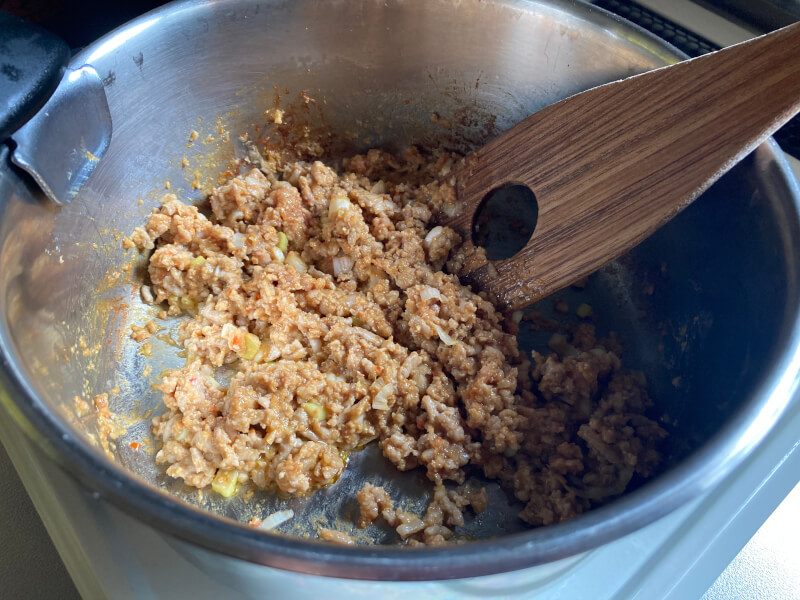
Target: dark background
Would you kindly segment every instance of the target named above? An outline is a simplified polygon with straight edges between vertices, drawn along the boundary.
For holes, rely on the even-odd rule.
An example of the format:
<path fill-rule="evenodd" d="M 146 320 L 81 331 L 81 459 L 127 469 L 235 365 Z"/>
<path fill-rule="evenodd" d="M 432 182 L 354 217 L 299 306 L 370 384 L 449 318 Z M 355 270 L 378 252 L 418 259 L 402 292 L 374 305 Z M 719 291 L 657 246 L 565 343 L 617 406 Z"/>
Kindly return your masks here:
<path fill-rule="evenodd" d="M 88 44 L 115 28 L 165 2 L 149 0 L 108 0 L 104 1 L 88 0 L 81 2 L 65 2 L 61 0 L 0 0 L 0 8 L 29 20 L 59 35 L 74 49 L 78 49 Z"/>

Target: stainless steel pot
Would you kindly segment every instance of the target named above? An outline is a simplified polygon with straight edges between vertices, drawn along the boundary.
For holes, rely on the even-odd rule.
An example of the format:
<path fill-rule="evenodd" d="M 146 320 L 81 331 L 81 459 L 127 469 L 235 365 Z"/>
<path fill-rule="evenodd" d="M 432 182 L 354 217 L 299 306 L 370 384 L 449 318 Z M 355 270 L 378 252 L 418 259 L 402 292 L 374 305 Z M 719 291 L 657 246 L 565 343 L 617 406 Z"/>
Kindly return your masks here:
<path fill-rule="evenodd" d="M 592 279 L 584 294 L 600 317 L 600 327 L 621 332 L 629 365 L 645 370 L 655 402 L 671 421 L 667 468 L 660 476 L 611 503 L 564 524 L 519 532 L 449 548 L 343 547 L 295 536 L 257 531 L 239 522 L 254 510 L 270 510 L 282 501 L 266 498 L 247 506 L 241 500 L 218 505 L 185 492 L 155 469 L 151 454 L 131 450 L 127 442 L 147 434 L 149 423 L 141 414 L 159 404 L 125 328 L 146 311 L 137 297 L 142 268 L 120 271 L 130 260 L 119 240 L 143 220 L 166 186 L 186 199 L 197 199 L 236 152 L 236 135 L 247 130 L 253 135 L 277 95 L 304 115 L 312 129 L 331 131 L 330 152 L 439 142 L 466 151 L 545 105 L 593 85 L 679 60 L 677 51 L 640 30 L 586 4 L 567 0 L 443 0 L 265 1 L 181 1 L 150 12 L 86 48 L 73 59 L 73 65 L 92 64 L 103 78 L 114 127 L 112 143 L 81 195 L 63 209 L 50 205 L 23 176 L 5 166 L 0 179 L 0 401 L 7 412 L 53 459 L 90 488 L 150 526 L 208 550 L 286 570 L 363 579 L 443 579 L 503 572 L 552 561 L 588 550 L 651 523 L 720 481 L 759 443 L 792 401 L 800 369 L 797 263 L 800 252 L 799 191 L 774 143 L 763 145 L 666 228 Z M 116 387 L 111 409 L 131 417 L 127 431 L 117 442 L 114 462 L 92 441 L 95 432 L 76 416 L 72 402 Z M 295 501 L 296 512 L 337 516 L 355 485 L 344 480 L 312 498 Z M 348 470 L 355 472 L 377 458 L 364 452 Z M 165 367 L 180 360 L 164 352 Z M 300 92 L 317 101 L 306 106 Z"/>

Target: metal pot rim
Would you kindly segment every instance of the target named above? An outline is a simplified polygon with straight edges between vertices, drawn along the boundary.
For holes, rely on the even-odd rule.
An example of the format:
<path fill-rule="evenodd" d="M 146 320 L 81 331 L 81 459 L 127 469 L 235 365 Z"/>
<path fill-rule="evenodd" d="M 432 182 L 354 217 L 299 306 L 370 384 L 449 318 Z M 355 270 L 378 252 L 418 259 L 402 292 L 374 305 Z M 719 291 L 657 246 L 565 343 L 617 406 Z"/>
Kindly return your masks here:
<path fill-rule="evenodd" d="M 787 408 L 800 380 L 800 301 L 794 288 L 784 320 L 784 337 L 776 342 L 777 359 L 763 376 L 754 397 L 714 437 L 681 464 L 629 494 L 567 522 L 504 537 L 441 548 L 403 548 L 388 546 L 343 546 L 260 531 L 187 504 L 177 498 L 142 481 L 119 466 L 113 464 L 69 432 L 26 381 L 15 358 L 9 354 L 5 331 L 0 330 L 0 401 L 12 417 L 45 452 L 85 485 L 138 519 L 180 539 L 229 556 L 280 569 L 325 576 L 373 580 L 424 580 L 474 577 L 530 567 L 579 554 L 616 539 L 652 523 L 718 483 L 747 457 Z M 685 57 L 662 40 L 612 14 L 592 6 L 560 0 L 549 0 L 550 4 L 578 14 L 586 20 L 622 33 L 676 61 Z M 92 53 L 124 43 L 156 17 L 170 16 L 205 4 L 194 0 L 182 0 L 153 10 L 113 31 L 77 54 L 71 64 L 80 66 Z M 777 145 L 771 140 L 757 150 L 765 161 L 776 163 L 788 189 L 793 216 L 800 214 L 800 189 Z M 800 256 L 800 226 L 794 218 L 791 241 L 794 256 Z M 526 0 L 515 0 L 521 8 L 535 4 Z"/>

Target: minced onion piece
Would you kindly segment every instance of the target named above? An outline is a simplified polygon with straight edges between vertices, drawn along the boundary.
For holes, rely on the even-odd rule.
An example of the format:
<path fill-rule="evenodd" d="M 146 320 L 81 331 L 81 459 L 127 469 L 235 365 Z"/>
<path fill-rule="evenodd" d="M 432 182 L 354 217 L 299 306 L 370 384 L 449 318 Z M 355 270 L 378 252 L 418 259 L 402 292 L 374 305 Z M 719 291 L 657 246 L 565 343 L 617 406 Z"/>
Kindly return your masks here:
<path fill-rule="evenodd" d="M 321 350 L 322 346 L 322 341 L 318 338 L 313 338 L 309 339 L 309 344 L 311 348 L 314 352 L 317 352 Z"/>
<path fill-rule="evenodd" d="M 302 163 L 297 163 L 292 169 L 288 176 L 284 174 L 285 179 L 288 183 L 292 185 L 296 185 L 299 183 L 299 179 L 303 174 L 303 170 L 300 165 Z"/>
<path fill-rule="evenodd" d="M 315 402 L 306 402 L 301 405 L 303 409 L 309 417 L 317 421 L 321 422 L 327 420 L 327 412 L 325 407 Z"/>
<path fill-rule="evenodd" d="M 234 495 L 238 481 L 238 472 L 234 470 L 227 470 L 219 469 L 212 482 L 212 489 L 224 497 L 229 498 Z"/>
<path fill-rule="evenodd" d="M 420 369 L 418 369 L 413 371 L 410 377 L 420 391 L 425 391 L 430 383 L 426 372 Z"/>
<path fill-rule="evenodd" d="M 329 206 L 328 215 L 332 217 L 336 216 L 340 211 L 348 209 L 351 207 L 351 203 L 346 194 L 342 190 L 337 190 L 331 199 Z"/>
<path fill-rule="evenodd" d="M 381 193 L 373 193 L 360 190 L 352 190 L 351 197 L 362 207 L 376 213 L 385 213 L 388 217 L 396 214 L 399 210 L 398 206 L 390 199 L 388 195 Z"/>
<path fill-rule="evenodd" d="M 239 249 L 243 248 L 245 244 L 246 238 L 245 234 L 239 233 L 233 234 L 232 243 L 235 249 Z"/>
<path fill-rule="evenodd" d="M 338 382 L 345 382 L 346 380 L 344 377 L 330 373 L 326 373 L 326 380 L 327 380 L 329 384 L 334 385 Z"/>
<path fill-rule="evenodd" d="M 423 301 L 427 301 L 433 299 L 441 299 L 441 295 L 438 289 L 431 286 L 424 286 L 420 293 L 420 296 Z"/>
<path fill-rule="evenodd" d="M 277 262 L 283 263 L 285 260 L 285 254 L 276 246 L 271 249 L 271 255 L 273 259 Z"/>
<path fill-rule="evenodd" d="M 387 382 L 375 396 L 372 401 L 372 408 L 378 410 L 387 410 L 389 407 L 388 398 L 395 394 L 395 386 Z"/>
<path fill-rule="evenodd" d="M 260 344 L 259 348 L 254 357 L 252 358 L 253 362 L 258 363 L 264 362 L 264 345 Z"/>
<path fill-rule="evenodd" d="M 437 324 L 433 324 L 440 340 L 448 346 L 452 346 L 456 344 L 457 340 L 452 337 L 443 330 L 442 327 Z"/>
<path fill-rule="evenodd" d="M 178 304 L 183 311 L 193 315 L 197 314 L 198 306 L 196 301 L 191 298 L 183 296 L 178 299 Z"/>
<path fill-rule="evenodd" d="M 376 346 L 380 346 L 385 340 L 381 337 L 365 328 L 363 322 L 359 327 L 359 328 L 354 332 L 363 338 L 367 340 Z"/>
<path fill-rule="evenodd" d="M 334 276 L 337 276 L 344 272 L 351 270 L 353 265 L 353 261 L 350 257 L 346 256 L 339 257 L 332 258 Z"/>
<path fill-rule="evenodd" d="M 148 304 L 154 304 L 154 297 L 151 290 L 150 286 L 146 285 L 142 285 L 140 289 L 140 294 L 143 301 Z"/>
<path fill-rule="evenodd" d="M 173 428 L 172 435 L 173 439 L 180 443 L 184 444 L 188 442 L 192 435 L 191 431 L 180 423 L 177 423 Z M 177 432 L 173 431 L 177 428 Z"/>
<path fill-rule="evenodd" d="M 278 359 L 281 355 L 280 350 L 276 345 L 270 345 L 268 353 L 262 358 L 268 362 L 274 361 Z"/>
<path fill-rule="evenodd" d="M 290 251 L 285 258 L 285 263 L 294 267 L 298 271 L 306 271 L 308 267 L 296 251 Z"/>
<path fill-rule="evenodd" d="M 288 248 L 288 238 L 285 233 L 281 231 L 277 235 L 278 239 L 278 243 L 277 247 L 283 252 L 287 252 Z"/>
<path fill-rule="evenodd" d="M 409 522 L 403 523 L 396 528 L 397 533 L 403 538 L 404 538 L 425 528 L 425 524 L 419 517 L 413 517 Z"/>
<path fill-rule="evenodd" d="M 448 217 L 454 217 L 458 212 L 460 207 L 458 203 L 453 202 L 445 203 L 441 210 Z"/>
<path fill-rule="evenodd" d="M 261 345 L 260 339 L 255 335 L 249 332 L 244 335 L 245 346 L 240 351 L 241 358 L 248 360 L 253 360 L 259 352 Z"/>
<path fill-rule="evenodd" d="M 512 318 L 513 322 L 518 323 L 520 323 L 523 317 L 523 311 L 519 310 L 512 312 Z"/>
<path fill-rule="evenodd" d="M 444 232 L 443 226 L 436 226 L 430 230 L 424 239 L 424 242 L 429 245 L 438 237 Z"/>
<path fill-rule="evenodd" d="M 294 512 L 290 509 L 275 512 L 266 517 L 261 523 L 260 528 L 266 530 L 271 530 L 281 525 L 294 517 Z"/>

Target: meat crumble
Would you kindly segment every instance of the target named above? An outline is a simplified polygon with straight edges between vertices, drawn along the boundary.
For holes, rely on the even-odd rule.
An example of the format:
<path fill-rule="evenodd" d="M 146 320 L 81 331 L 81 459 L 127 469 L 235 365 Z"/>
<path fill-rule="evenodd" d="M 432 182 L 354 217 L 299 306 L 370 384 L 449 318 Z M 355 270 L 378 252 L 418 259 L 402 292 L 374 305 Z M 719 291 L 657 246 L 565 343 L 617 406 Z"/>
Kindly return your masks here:
<path fill-rule="evenodd" d="M 495 480 L 525 505 L 519 517 L 536 527 L 566 520 L 623 492 L 634 476 L 649 478 L 660 463 L 659 442 L 667 433 L 645 414 L 651 406 L 644 379 L 621 365 L 619 342 L 613 337 L 597 339 L 592 325 L 583 323 L 568 336 L 554 334 L 549 354 L 521 352 L 514 334 L 520 318 L 507 317 L 445 270 L 461 241 L 455 232 L 434 222 L 439 209 L 454 198 L 454 189 L 441 181 L 457 157 L 443 151 L 424 156 L 413 148 L 399 158 L 376 149 L 343 161 L 338 171 L 320 162 L 290 162 L 268 153 L 257 167 L 229 180 L 210 194 L 208 216 L 170 193 L 129 242 L 152 251 L 149 263 L 152 302 L 163 305 L 171 316 L 185 315 L 177 337 L 187 354 L 186 365 L 165 374 L 160 385 L 166 410 L 153 419 L 153 433 L 161 445 L 156 458 L 170 476 L 229 497 L 243 484 L 296 496 L 333 483 L 346 467 L 348 455 L 374 441 L 399 470 L 422 468 L 433 485 L 433 500 L 423 516 L 400 510 L 382 488 L 366 484 L 358 495 L 361 527 L 382 519 L 408 544 L 437 544 L 455 540 L 467 508 L 477 513 L 487 509 L 487 492 L 464 486 L 470 472 Z M 326 529 L 321 537 L 340 543 L 353 543 L 347 534 Z"/>

